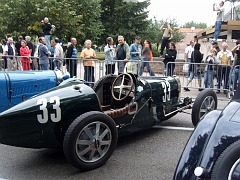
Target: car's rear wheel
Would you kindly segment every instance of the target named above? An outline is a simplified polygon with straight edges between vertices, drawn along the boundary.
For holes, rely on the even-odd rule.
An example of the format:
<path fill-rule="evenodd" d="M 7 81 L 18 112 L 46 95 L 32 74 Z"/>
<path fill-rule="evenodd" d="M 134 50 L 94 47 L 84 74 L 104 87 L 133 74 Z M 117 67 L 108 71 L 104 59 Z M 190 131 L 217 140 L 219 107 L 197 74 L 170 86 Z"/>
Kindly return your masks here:
<path fill-rule="evenodd" d="M 91 170 L 99 167 L 103 165 L 109 158 L 112 154 L 116 146 L 117 142 L 117 131 L 115 123 L 111 118 L 103 113 L 99 112 L 88 112 L 75 119 L 68 129 L 65 135 L 63 143 L 63 147 L 64 153 L 67 159 L 71 164 L 77 168 L 84 170 Z"/>
<path fill-rule="evenodd" d="M 211 176 L 211 179 L 215 180 L 216 179 L 236 180 L 240 180 L 240 153 L 239 155 L 240 149 L 240 141 L 236 141 L 236 142 L 232 144 L 223 151 L 218 158 L 214 165 Z"/>
<path fill-rule="evenodd" d="M 207 114 L 211 111 L 216 109 L 217 107 L 217 97 L 215 92 L 211 90 L 207 89 L 201 91 L 197 97 L 193 105 L 192 112 L 192 122 L 195 127 L 205 116 Z"/>

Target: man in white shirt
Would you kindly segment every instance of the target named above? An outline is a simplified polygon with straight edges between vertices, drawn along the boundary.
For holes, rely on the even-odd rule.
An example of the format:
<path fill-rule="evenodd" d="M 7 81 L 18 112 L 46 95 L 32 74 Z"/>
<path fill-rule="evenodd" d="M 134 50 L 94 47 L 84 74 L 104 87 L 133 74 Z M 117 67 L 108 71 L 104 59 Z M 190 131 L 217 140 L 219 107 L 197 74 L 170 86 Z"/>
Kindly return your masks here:
<path fill-rule="evenodd" d="M 59 41 L 59 40 L 60 39 L 56 38 L 53 40 L 55 41 L 55 45 L 54 58 L 54 69 L 56 69 L 60 70 L 61 65 L 63 60 L 63 49 L 60 44 Z"/>
<path fill-rule="evenodd" d="M 222 49 L 217 55 L 217 61 L 220 65 L 218 67 L 218 79 L 217 77 L 218 83 L 218 89 L 216 93 L 220 93 L 220 86 L 222 81 L 222 77 L 224 80 L 224 94 L 226 94 L 226 90 L 228 87 L 229 75 L 231 67 L 233 60 L 234 60 L 233 55 L 231 51 L 227 50 L 228 46 L 228 45 L 225 41 L 222 45 Z"/>
<path fill-rule="evenodd" d="M 188 62 L 189 63 L 188 70 L 190 66 L 192 52 L 194 51 L 194 43 L 195 45 L 194 41 L 190 41 L 190 45 L 186 47 L 188 48 L 185 49 L 185 62 Z M 189 75 L 189 70 L 186 75 L 187 78 Z"/>
<path fill-rule="evenodd" d="M 217 15 L 215 24 L 215 28 L 214 37 L 213 41 L 216 41 L 217 40 L 221 30 L 221 26 L 223 21 L 224 14 L 224 10 L 225 10 L 223 6 L 224 6 L 224 2 L 222 1 L 221 0 L 219 4 L 215 3 L 213 5 L 213 11 L 217 11 Z"/>
<path fill-rule="evenodd" d="M 8 40 L 7 47 L 6 48 L 6 52 L 7 50 L 9 57 L 10 55 L 10 57 L 12 60 L 14 55 L 15 57 L 15 46 L 14 46 L 12 37 L 9 37 Z"/>

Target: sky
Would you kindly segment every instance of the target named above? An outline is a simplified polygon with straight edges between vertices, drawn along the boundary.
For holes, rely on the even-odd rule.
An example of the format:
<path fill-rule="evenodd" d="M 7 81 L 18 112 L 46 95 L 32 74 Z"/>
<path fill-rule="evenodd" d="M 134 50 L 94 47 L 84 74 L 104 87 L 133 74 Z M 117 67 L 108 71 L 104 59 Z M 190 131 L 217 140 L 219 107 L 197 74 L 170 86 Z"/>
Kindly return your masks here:
<path fill-rule="evenodd" d="M 207 27 L 215 24 L 216 14 L 217 13 L 213 11 L 213 3 L 218 3 L 221 1 L 211 0 L 169 0 L 165 1 L 161 0 L 151 0 L 151 4 L 148 9 L 149 11 L 149 17 L 151 18 L 155 16 L 158 20 L 165 19 L 171 19 L 175 18 L 178 22 L 179 25 L 183 25 L 186 22 L 194 21 L 197 22 L 207 23 Z M 231 10 L 231 6 L 229 2 L 225 2 L 224 6 L 225 8 L 225 12 Z"/>

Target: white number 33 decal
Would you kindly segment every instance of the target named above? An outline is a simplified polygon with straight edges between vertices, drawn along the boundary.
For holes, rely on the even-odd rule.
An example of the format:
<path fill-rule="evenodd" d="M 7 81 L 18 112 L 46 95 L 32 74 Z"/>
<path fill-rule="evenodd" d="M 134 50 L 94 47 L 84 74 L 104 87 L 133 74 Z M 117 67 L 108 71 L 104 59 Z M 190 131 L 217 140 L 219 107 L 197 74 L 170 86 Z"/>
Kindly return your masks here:
<path fill-rule="evenodd" d="M 57 112 L 53 113 L 52 114 L 51 112 L 50 117 L 53 122 L 59 122 L 61 119 L 61 113 L 60 102 L 60 98 L 56 96 L 50 98 L 50 104 L 51 104 L 53 109 Z M 37 102 L 37 105 L 41 105 L 39 107 L 42 112 L 42 114 L 38 114 L 37 117 L 37 121 L 38 119 L 39 123 L 43 123 L 42 124 L 47 122 L 48 120 L 48 114 L 47 103 L 47 99 L 45 98 L 41 99 L 40 98 Z"/>

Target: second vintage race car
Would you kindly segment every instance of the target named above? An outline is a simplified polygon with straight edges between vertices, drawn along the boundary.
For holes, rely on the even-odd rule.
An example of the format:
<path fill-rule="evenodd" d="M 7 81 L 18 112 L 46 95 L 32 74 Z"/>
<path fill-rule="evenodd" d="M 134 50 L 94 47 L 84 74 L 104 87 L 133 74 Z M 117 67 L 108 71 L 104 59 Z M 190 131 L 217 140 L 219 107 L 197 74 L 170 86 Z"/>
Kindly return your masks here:
<path fill-rule="evenodd" d="M 240 109 L 240 88 L 239 86 L 232 99 L 228 105 L 222 110 L 215 110 L 206 115 L 197 126 L 193 132 L 186 145 L 177 166 L 175 171 L 174 180 L 239 180 L 240 178 Z"/>
<path fill-rule="evenodd" d="M 118 137 L 130 134 L 156 125 L 182 111 L 192 108 L 192 119 L 194 126 L 209 112 L 217 108 L 217 98 L 215 93 L 211 90 L 204 90 L 199 94 L 194 103 L 190 97 L 181 98 L 181 85 L 178 77 L 142 77 L 129 73 L 118 75 L 108 75 L 101 78 L 95 85 L 93 89 L 80 80 L 67 82 L 37 95 L 5 111 L 0 114 L 0 143 L 14 146 L 32 148 L 51 148 L 62 147 L 67 160 L 74 166 L 80 169 L 89 170 L 99 167 L 107 161 L 113 152 L 116 146 Z"/>

